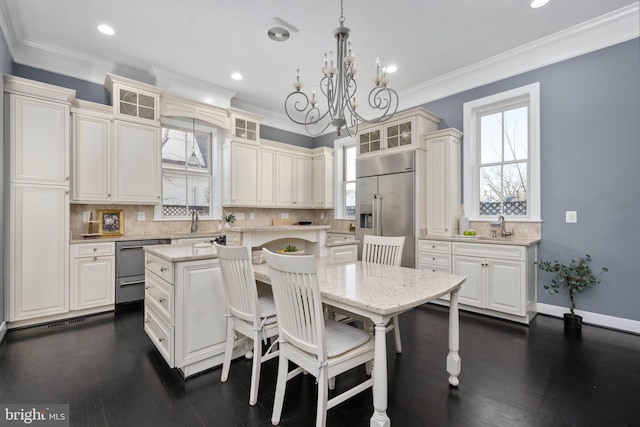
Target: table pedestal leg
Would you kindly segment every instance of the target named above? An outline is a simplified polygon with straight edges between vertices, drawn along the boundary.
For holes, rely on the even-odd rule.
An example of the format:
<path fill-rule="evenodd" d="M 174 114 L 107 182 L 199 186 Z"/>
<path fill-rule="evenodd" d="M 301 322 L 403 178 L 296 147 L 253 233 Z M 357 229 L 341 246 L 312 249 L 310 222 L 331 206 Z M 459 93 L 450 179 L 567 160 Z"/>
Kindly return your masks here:
<path fill-rule="evenodd" d="M 447 358 L 447 371 L 450 375 L 449 382 L 452 386 L 458 386 L 459 382 L 458 376 L 461 371 L 461 360 L 459 356 L 459 322 L 458 299 L 458 288 L 450 293 L 449 318 L 449 352 Z"/>
<path fill-rule="evenodd" d="M 375 324 L 375 345 L 373 374 L 373 400 L 374 412 L 370 422 L 370 427 L 390 427 L 390 420 L 386 412 L 388 401 L 387 357 L 386 356 L 386 324 Z"/>

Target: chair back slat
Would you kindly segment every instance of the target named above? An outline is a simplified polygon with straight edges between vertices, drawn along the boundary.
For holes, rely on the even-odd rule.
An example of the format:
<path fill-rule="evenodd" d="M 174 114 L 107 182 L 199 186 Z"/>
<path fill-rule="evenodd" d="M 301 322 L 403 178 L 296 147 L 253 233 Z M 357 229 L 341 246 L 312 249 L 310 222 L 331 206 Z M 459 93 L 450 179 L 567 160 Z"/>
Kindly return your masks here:
<path fill-rule="evenodd" d="M 308 353 L 316 355 L 319 360 L 326 360 L 326 346 L 324 332 L 324 326 L 323 309 L 319 290 L 315 260 L 314 256 L 296 256 L 275 254 L 267 250 L 263 249 L 269 269 L 274 300 L 278 317 L 279 337 L 292 345 Z"/>
<path fill-rule="evenodd" d="M 403 248 L 405 240 L 405 236 L 395 237 L 365 235 L 363 244 L 362 261 L 397 266 L 401 266 Z"/>
<path fill-rule="evenodd" d="M 258 298 L 255 278 L 251 261 L 250 247 L 240 246 L 234 247 L 215 244 L 218 253 L 218 257 L 220 264 L 227 307 L 230 314 L 241 319 L 252 323 L 257 326 L 260 324 L 260 316 Z"/>

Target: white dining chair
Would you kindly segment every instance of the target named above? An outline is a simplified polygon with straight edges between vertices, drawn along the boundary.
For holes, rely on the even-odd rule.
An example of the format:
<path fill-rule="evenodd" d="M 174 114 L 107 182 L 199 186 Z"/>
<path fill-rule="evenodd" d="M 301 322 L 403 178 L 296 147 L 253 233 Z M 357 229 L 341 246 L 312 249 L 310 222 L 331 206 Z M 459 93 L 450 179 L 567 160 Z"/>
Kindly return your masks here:
<path fill-rule="evenodd" d="M 256 283 L 252 266 L 250 248 L 242 246 L 234 247 L 215 244 L 221 269 L 222 279 L 225 293 L 227 324 L 226 344 L 221 376 L 221 382 L 227 382 L 234 347 L 238 341 L 236 331 L 253 342 L 253 358 L 249 404 L 253 406 L 257 403 L 261 366 L 262 362 L 267 361 L 278 355 L 277 351 L 264 355 L 262 349 L 262 342 L 277 335 L 278 331 L 275 305 L 272 296 L 258 297 Z"/>
<path fill-rule="evenodd" d="M 331 320 L 325 321 L 318 282 L 315 256 L 295 256 L 275 254 L 263 249 L 268 266 L 278 319 L 280 353 L 272 419 L 272 425 L 279 425 L 282 412 L 287 381 L 304 371 L 315 376 L 318 384 L 316 426 L 326 426 L 327 410 L 372 386 L 374 382 L 371 378 L 328 400 L 329 379 L 346 371 L 372 361 L 374 357 L 374 341 L 367 332 L 347 324 Z M 299 366 L 289 372 L 289 361 Z"/>

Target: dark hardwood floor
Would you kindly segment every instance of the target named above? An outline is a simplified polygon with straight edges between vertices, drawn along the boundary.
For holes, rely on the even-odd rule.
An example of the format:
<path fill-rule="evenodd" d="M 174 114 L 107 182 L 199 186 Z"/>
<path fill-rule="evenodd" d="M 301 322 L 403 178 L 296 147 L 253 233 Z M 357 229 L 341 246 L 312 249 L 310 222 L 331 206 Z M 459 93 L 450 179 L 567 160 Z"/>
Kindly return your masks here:
<path fill-rule="evenodd" d="M 565 335 L 561 319 L 540 316 L 528 327 L 466 313 L 461 313 L 461 342 L 462 372 L 458 389 L 448 387 L 445 359 L 447 352 L 447 310 L 430 304 L 400 316 L 404 354 L 397 356 L 389 333 L 389 414 L 393 426 L 640 426 L 640 336 L 584 325 L 581 336 Z M 42 326 L 8 332 L 0 348 L 0 403 L 69 403 L 72 426 L 269 426 L 273 401 L 277 359 L 270 361 L 263 368 L 258 405 L 248 406 L 250 361 L 242 359 L 232 364 L 229 381 L 221 384 L 219 368 L 184 381 L 176 370 L 170 370 L 143 331 L 143 316 L 141 308 L 88 317 L 83 321 L 57 326 Z M 281 426 L 314 426 L 316 387 L 312 376 L 299 376 L 288 384 Z M 367 391 L 328 411 L 328 426 L 368 426 L 372 411 L 371 391 Z M 337 390 L 364 378 L 364 369 L 359 369 L 337 379 Z"/>

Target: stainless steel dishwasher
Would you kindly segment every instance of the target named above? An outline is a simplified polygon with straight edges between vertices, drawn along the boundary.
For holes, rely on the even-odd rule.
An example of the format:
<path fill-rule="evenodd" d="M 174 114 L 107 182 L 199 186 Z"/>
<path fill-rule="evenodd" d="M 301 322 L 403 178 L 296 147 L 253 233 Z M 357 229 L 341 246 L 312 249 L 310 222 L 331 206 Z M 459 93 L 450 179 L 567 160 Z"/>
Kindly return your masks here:
<path fill-rule="evenodd" d="M 145 258 L 143 246 L 166 244 L 171 244 L 171 239 L 147 239 L 141 240 L 120 241 L 115 243 L 116 255 L 116 277 L 115 290 L 116 308 L 122 308 L 129 304 L 144 300 L 145 266 L 144 262 Z"/>

